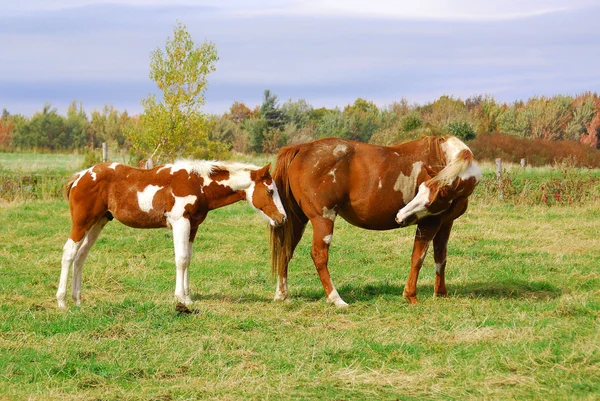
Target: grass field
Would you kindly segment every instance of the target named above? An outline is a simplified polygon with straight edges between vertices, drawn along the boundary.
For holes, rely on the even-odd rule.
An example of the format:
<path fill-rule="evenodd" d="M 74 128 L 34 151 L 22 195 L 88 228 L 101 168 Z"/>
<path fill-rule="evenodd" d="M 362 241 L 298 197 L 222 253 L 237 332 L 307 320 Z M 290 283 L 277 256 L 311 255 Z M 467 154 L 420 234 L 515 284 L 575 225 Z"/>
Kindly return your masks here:
<path fill-rule="evenodd" d="M 165 230 L 133 230 L 114 222 L 108 225 L 89 257 L 83 273 L 83 305 L 61 313 L 56 307 L 55 296 L 62 250 L 70 225 L 66 201 L 7 203 L 0 210 L 0 399 L 118 400 L 261 399 L 351 400 L 494 399 L 597 399 L 600 391 L 600 205 L 596 203 L 573 207 L 515 206 L 505 204 L 474 202 L 467 214 L 457 221 L 450 241 L 447 274 L 449 298 L 432 298 L 434 273 L 431 255 L 427 257 L 418 286 L 419 306 L 408 306 L 401 293 L 407 276 L 414 228 L 384 232 L 367 232 L 337 221 L 329 266 L 335 283 L 350 308 L 341 311 L 327 304 L 310 258 L 310 229 L 305 235 L 290 266 L 291 303 L 272 303 L 274 285 L 268 264 L 268 234 L 264 222 L 243 202 L 211 213 L 198 234 L 190 274 L 197 315 L 179 315 L 175 312 L 173 252 L 170 233 Z"/>
<path fill-rule="evenodd" d="M 27 173 L 50 171 L 54 173 L 73 172 L 80 170 L 84 159 L 84 154 L 58 154 L 36 153 L 0 153 L 0 169 L 12 171 L 19 171 Z"/>

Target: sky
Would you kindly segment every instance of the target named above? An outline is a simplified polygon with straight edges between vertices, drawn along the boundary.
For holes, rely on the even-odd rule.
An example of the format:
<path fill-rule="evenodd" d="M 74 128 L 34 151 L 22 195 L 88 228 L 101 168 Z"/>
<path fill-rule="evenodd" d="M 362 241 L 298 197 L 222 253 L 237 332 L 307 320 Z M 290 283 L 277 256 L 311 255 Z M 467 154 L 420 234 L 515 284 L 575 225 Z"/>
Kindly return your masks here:
<path fill-rule="evenodd" d="M 0 0 L 0 108 L 14 114 L 31 115 L 48 103 L 63 115 L 71 101 L 80 102 L 87 113 L 108 104 L 134 115 L 142 112 L 141 100 L 150 93 L 161 94 L 149 75 L 150 54 L 154 49 L 163 48 L 178 20 L 183 23 L 197 45 L 209 40 L 216 45 L 219 55 L 215 72 L 209 75 L 204 112 L 222 114 L 237 100 L 251 107 L 261 104 L 265 88 L 277 95 L 281 102 L 304 99 L 314 107 L 343 108 L 360 97 L 375 102 L 380 108 L 405 99 L 411 104 L 425 104 L 445 95 L 463 99 L 476 95 L 491 95 L 498 101 L 509 103 L 537 96 L 574 95 L 589 91 L 600 92 L 600 30 L 597 26 L 600 13 L 600 3 L 596 0 L 411 0 L 311 0 L 307 1 L 277 0 L 250 1 L 238 0 L 205 1 L 201 0 Z"/>

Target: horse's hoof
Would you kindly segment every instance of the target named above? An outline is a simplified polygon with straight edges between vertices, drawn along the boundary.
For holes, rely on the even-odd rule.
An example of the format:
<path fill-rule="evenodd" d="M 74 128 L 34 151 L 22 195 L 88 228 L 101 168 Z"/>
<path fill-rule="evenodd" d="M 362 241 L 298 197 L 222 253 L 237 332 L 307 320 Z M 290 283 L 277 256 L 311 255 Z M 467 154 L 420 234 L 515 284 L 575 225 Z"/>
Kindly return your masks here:
<path fill-rule="evenodd" d="M 63 311 L 67 309 L 66 306 L 66 302 L 64 301 L 58 301 L 58 308 Z"/>
<path fill-rule="evenodd" d="M 349 306 L 348 305 L 340 296 L 336 294 L 336 295 L 328 297 L 327 300 L 330 303 L 334 304 L 336 307 L 341 308 L 346 308 Z"/>
<path fill-rule="evenodd" d="M 291 300 L 291 298 L 288 294 L 284 295 L 280 293 L 276 293 L 273 299 L 275 303 L 276 302 L 290 302 Z"/>

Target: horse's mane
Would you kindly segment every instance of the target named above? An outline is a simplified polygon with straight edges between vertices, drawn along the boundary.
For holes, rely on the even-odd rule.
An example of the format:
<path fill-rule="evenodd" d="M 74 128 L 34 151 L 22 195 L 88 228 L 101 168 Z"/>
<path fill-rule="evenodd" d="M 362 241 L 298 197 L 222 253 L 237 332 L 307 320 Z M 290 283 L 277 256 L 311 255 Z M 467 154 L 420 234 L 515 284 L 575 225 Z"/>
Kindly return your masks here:
<path fill-rule="evenodd" d="M 431 182 L 441 187 L 451 184 L 465 171 L 473 164 L 473 155 L 470 149 L 461 141 L 455 137 L 451 137 L 447 138 L 439 138 L 444 140 L 438 141 L 438 151 L 440 155 L 445 155 L 446 163 L 444 167 L 436 176 L 432 178 Z"/>
<path fill-rule="evenodd" d="M 203 160 L 197 160 L 181 159 L 170 165 L 166 165 L 175 170 L 184 169 L 202 176 L 209 176 L 216 171 L 219 170 L 229 171 L 233 175 L 241 172 L 245 172 L 253 170 L 258 170 L 260 167 L 250 164 L 227 161 Z"/>

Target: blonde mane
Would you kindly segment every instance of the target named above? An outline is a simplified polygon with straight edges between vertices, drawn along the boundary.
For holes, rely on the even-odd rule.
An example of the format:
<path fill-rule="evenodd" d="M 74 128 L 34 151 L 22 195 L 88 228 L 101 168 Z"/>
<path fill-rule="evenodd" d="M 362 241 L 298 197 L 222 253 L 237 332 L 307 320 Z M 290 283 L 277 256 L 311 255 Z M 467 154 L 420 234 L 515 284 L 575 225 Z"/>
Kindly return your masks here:
<path fill-rule="evenodd" d="M 455 137 L 450 137 L 440 144 L 441 151 L 439 152 L 446 155 L 447 164 L 436 176 L 432 178 L 431 182 L 436 184 L 440 187 L 452 184 L 460 175 L 471 167 L 473 163 L 473 155 L 470 149 L 461 141 Z"/>

